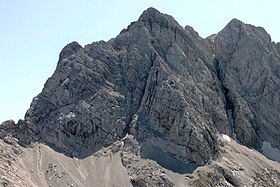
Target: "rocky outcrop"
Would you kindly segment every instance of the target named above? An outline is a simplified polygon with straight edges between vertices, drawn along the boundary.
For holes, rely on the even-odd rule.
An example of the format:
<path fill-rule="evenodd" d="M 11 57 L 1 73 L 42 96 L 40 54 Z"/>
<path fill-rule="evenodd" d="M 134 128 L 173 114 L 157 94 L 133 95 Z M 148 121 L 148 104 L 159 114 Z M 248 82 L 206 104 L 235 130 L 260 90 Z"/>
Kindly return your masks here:
<path fill-rule="evenodd" d="M 279 42 L 275 44 L 275 47 L 279 55 L 280 53 L 280 42 Z"/>
<path fill-rule="evenodd" d="M 201 38 L 190 26 L 182 27 L 171 16 L 163 14 L 152 8 L 148 8 L 137 21 L 133 22 L 116 37 L 107 42 L 101 41 L 91 43 L 82 48 L 76 41 L 66 45 L 61 52 L 55 72 L 46 82 L 41 93 L 33 99 L 24 119 L 18 122 L 8 121 L 2 124 L 0 130 L 1 138 L 8 137 L 7 142 L 13 135 L 20 145 L 29 145 L 35 142 L 43 143 L 68 156 L 84 159 L 117 142 L 128 143 L 125 137 L 134 137 L 122 153 L 122 164 L 127 170 L 133 186 L 150 186 L 174 186 L 173 182 L 167 178 L 156 178 L 152 183 L 149 177 L 153 175 L 153 167 L 158 171 L 162 167 L 177 173 L 193 172 L 197 166 L 208 164 L 220 156 L 221 152 L 217 137 L 220 133 L 228 135 L 244 145 L 260 150 L 264 141 L 271 144 L 274 148 L 280 147 L 280 110 L 279 106 L 280 70 L 280 60 L 279 43 L 275 44 L 263 28 L 253 26 L 234 19 L 220 32 L 205 39 Z M 229 169 L 225 169 L 215 164 L 212 175 L 224 184 L 240 185 Z M 142 159 L 150 159 L 156 161 L 148 166 L 138 166 Z M 208 177 L 209 172 L 197 174 Z M 205 183 L 217 182 L 207 178 Z"/>
<path fill-rule="evenodd" d="M 226 119 L 226 115 L 220 95 L 222 94 L 213 71 L 212 56 L 213 48 L 189 27 L 183 28 L 170 16 L 159 13 L 156 9 L 150 8 L 141 15 L 138 21 L 133 23 L 115 38 L 107 42 L 95 42 L 82 48 L 75 42 L 67 45 L 62 51 L 56 70 L 46 83 L 42 92 L 35 98 L 26 114 L 26 123 L 36 124 L 39 140 L 47 143 L 68 154 L 83 157 L 114 141 L 128 133 L 134 134 L 140 142 L 151 144 L 182 162 L 191 162 L 202 165 L 216 156 L 217 152 L 215 132 L 215 124 L 223 124 Z"/>
<path fill-rule="evenodd" d="M 221 31 L 220 31 L 214 39 L 216 55 L 215 60 L 217 71 L 224 90 L 228 118 L 231 119 L 231 123 L 233 128 L 233 132 L 241 143 L 251 147 L 260 148 L 263 140 L 270 142 L 277 148 L 280 144 L 280 127 L 279 129 L 280 113 L 279 103 L 280 95 L 280 62 L 280 56 L 272 42 L 270 37 L 263 28 L 245 24 L 238 20 L 234 19 Z"/>
<path fill-rule="evenodd" d="M 78 52 L 78 50 L 82 48 L 82 46 L 75 41 L 73 42 L 72 42 L 66 45 L 62 50 L 59 55 L 59 62 Z"/>

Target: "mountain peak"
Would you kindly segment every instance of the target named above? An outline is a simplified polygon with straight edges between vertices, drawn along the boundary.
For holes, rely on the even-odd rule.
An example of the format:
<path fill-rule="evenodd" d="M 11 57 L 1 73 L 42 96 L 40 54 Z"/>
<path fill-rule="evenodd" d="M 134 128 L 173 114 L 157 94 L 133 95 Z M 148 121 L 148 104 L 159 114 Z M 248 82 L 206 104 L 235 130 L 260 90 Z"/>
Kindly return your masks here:
<path fill-rule="evenodd" d="M 271 38 L 264 28 L 255 26 L 250 24 L 247 24 L 235 18 L 234 18 L 225 26 L 223 30 L 219 32 L 219 35 L 224 35 L 221 33 L 227 33 L 227 35 L 231 35 L 231 36 L 235 35 L 237 37 L 232 37 L 237 39 L 238 37 L 240 40 L 240 37 L 245 35 L 251 39 L 260 41 L 264 43 L 269 42 L 271 42 Z"/>
<path fill-rule="evenodd" d="M 226 25 L 235 26 L 245 25 L 242 21 L 236 18 L 234 18 Z"/>
<path fill-rule="evenodd" d="M 156 9 L 152 7 L 149 8 L 142 13 L 139 19 L 141 21 L 148 21 L 149 17 L 150 18 L 156 19 L 162 17 L 162 13 L 161 13 Z"/>
<path fill-rule="evenodd" d="M 246 24 L 239 20 L 235 18 L 233 18 L 219 33 L 220 34 L 225 32 L 228 33 L 234 34 L 234 33 L 238 35 L 240 34 L 238 33 L 243 33 L 246 29 Z"/>
<path fill-rule="evenodd" d="M 160 12 L 156 9 L 152 7 L 150 7 L 141 14 L 138 21 L 145 22 L 150 24 L 154 23 L 158 23 L 161 26 L 165 27 L 170 28 L 174 27 L 179 26 L 178 22 L 171 16 Z"/>
<path fill-rule="evenodd" d="M 201 186 L 280 186 L 280 164 L 264 158 L 257 150 L 267 156 L 279 161 L 280 135 L 279 127 L 280 115 L 280 72 L 279 57 L 280 45 L 268 42 L 269 36 L 263 28 L 243 23 L 237 19 L 232 19 L 223 30 L 216 35 L 206 39 L 201 38 L 191 26 L 181 27 L 171 16 L 164 14 L 153 8 L 147 8 L 140 17 L 138 21 L 134 22 L 116 37 L 107 42 L 94 42 L 84 48 L 76 42 L 69 43 L 60 52 L 58 65 L 52 76 L 47 80 L 41 93 L 33 99 L 24 120 L 20 120 L 17 124 L 13 121 L 7 121 L 0 125 L 0 176 L 0 186 L 79 186 Z M 264 181 L 258 178 L 265 175 Z M 246 147 L 255 148 L 254 152 Z"/>
<path fill-rule="evenodd" d="M 78 43 L 79 42 L 74 41 L 70 43 L 65 46 L 62 50 L 59 55 L 59 61 L 60 61 L 70 56 L 75 53 L 80 49 L 83 47 Z"/>

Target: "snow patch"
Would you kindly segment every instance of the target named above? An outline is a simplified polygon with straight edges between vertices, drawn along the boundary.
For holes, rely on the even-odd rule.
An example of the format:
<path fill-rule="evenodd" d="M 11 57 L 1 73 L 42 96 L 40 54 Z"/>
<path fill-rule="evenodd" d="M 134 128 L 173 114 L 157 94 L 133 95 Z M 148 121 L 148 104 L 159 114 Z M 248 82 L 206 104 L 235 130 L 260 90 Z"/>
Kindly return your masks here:
<path fill-rule="evenodd" d="M 263 155 L 264 155 L 270 159 L 280 162 L 280 150 L 276 148 L 273 148 L 271 145 L 271 143 L 264 141 L 263 140 L 262 151 Z"/>
<path fill-rule="evenodd" d="M 227 135 L 222 134 L 222 137 L 225 141 L 230 142 L 231 142 L 231 138 Z"/>

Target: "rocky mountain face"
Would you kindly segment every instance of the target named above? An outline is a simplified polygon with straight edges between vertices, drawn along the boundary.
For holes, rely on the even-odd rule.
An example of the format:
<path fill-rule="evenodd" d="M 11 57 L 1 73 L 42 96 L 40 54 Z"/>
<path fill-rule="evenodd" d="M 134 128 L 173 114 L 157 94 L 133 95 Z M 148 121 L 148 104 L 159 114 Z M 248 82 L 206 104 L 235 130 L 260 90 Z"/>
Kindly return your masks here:
<path fill-rule="evenodd" d="M 271 39 L 264 29 L 250 25 L 246 25 L 239 21 L 234 19 L 213 39 L 215 50 L 215 60 L 217 73 L 223 87 L 226 101 L 226 106 L 228 118 L 232 119 L 231 123 L 237 138 L 243 144 L 251 147 L 258 148 L 262 145 L 262 141 L 271 142 L 274 147 L 279 147 L 280 143 L 279 129 L 280 115 L 279 99 L 280 95 L 280 65 L 279 61 L 280 57 L 275 44 L 271 43 Z"/>
<path fill-rule="evenodd" d="M 140 17 L 137 21 L 132 23 L 116 37 L 106 42 L 102 41 L 94 42 L 83 47 L 76 42 L 66 45 L 60 53 L 57 67 L 53 75 L 47 80 L 41 93 L 34 98 L 24 120 L 20 120 L 16 125 L 13 121 L 5 121 L 0 127 L 2 140 L 17 140 L 13 145 L 29 147 L 36 144 L 46 145 L 69 158 L 73 157 L 82 160 L 98 155 L 109 156 L 99 152 L 106 149 L 119 154 L 123 171 L 127 172 L 128 182 L 121 185 L 144 186 L 176 186 L 176 177 L 162 178 L 165 174 L 159 172 L 163 168 L 171 172 L 183 174 L 190 173 L 185 182 L 189 180 L 185 185 L 205 186 L 215 184 L 207 177 L 210 169 L 219 182 L 214 186 L 241 186 L 247 184 L 261 184 L 267 181 L 252 180 L 260 172 L 273 184 L 280 184 L 279 163 L 271 164 L 262 157 L 260 166 L 247 168 L 249 178 L 235 177 L 232 173 L 232 165 L 220 164 L 208 165 L 221 159 L 228 149 L 235 149 L 246 155 L 248 151 L 243 149 L 253 148 L 262 152 L 263 141 L 280 150 L 280 44 L 272 42 L 270 36 L 263 28 L 245 24 L 235 18 L 219 33 L 203 39 L 189 26 L 182 27 L 170 16 L 161 13 L 150 7 Z M 228 135 L 233 140 L 249 148 L 230 143 L 225 149 L 219 134 Z M 77 186 L 89 186 L 94 183 L 76 182 Z M 239 164 L 237 155 L 228 159 Z M 209 167 L 205 171 L 199 170 L 197 166 Z M 142 170 L 144 166 L 148 168 L 146 173 Z M 44 186 L 46 182 L 35 185 Z M 144 160 L 153 160 L 149 164 Z M 7 186 L 10 180 L 6 179 Z"/>

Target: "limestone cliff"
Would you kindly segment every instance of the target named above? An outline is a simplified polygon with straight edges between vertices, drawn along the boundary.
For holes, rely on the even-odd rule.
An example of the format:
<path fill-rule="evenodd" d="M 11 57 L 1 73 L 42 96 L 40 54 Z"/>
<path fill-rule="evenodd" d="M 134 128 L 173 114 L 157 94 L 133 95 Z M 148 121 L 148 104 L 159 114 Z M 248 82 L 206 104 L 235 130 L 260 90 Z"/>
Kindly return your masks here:
<path fill-rule="evenodd" d="M 116 37 L 108 41 L 94 42 L 83 47 L 76 42 L 66 45 L 60 53 L 56 69 L 51 77 L 47 80 L 41 93 L 34 98 L 24 120 L 20 120 L 17 124 L 12 121 L 5 121 L 0 127 L 2 139 L 14 141 L 11 136 L 17 139 L 13 145 L 29 146 L 44 144 L 63 154 L 68 158 L 74 157 L 84 161 L 93 156 L 108 155 L 104 149 L 120 154 L 115 157 L 119 170 L 128 172 L 125 181 L 134 186 L 176 186 L 176 177 L 161 178 L 161 168 L 180 174 L 194 172 L 187 180 L 189 185 L 206 185 L 234 186 L 260 184 L 265 181 L 254 180 L 255 172 L 267 172 L 254 165 L 246 167 L 248 171 L 245 178 L 235 176 L 230 169 L 239 164 L 238 156 L 227 157 L 230 161 L 238 162 L 228 166 L 226 161 L 217 162 L 234 149 L 245 155 L 251 152 L 234 142 L 225 148 L 219 137 L 224 133 L 239 143 L 262 152 L 263 141 L 269 143 L 276 149 L 280 147 L 280 52 L 279 43 L 272 43 L 269 35 L 263 28 L 250 25 L 234 19 L 220 32 L 203 39 L 189 26 L 181 27 L 173 17 L 161 13 L 152 7 L 143 12 L 137 21 L 133 22 Z M 266 177 L 279 183 L 279 166 L 270 166 L 270 161 L 259 157 L 262 167 L 270 168 Z M 87 186 L 97 183 L 76 181 L 75 184 Z M 209 170 L 220 183 L 208 178 Z M 195 170 L 197 166 L 205 166 L 206 170 Z M 204 183 L 197 182 L 196 177 L 203 177 Z M 150 165 L 142 160 L 153 160 Z M 154 180 L 148 176 L 157 173 Z M 144 166 L 148 168 L 146 173 L 142 170 Z M 42 183 L 35 184 L 45 185 L 44 178 Z M 117 161 L 120 156 L 121 164 Z M 261 157 L 257 152 L 253 154 Z"/>

